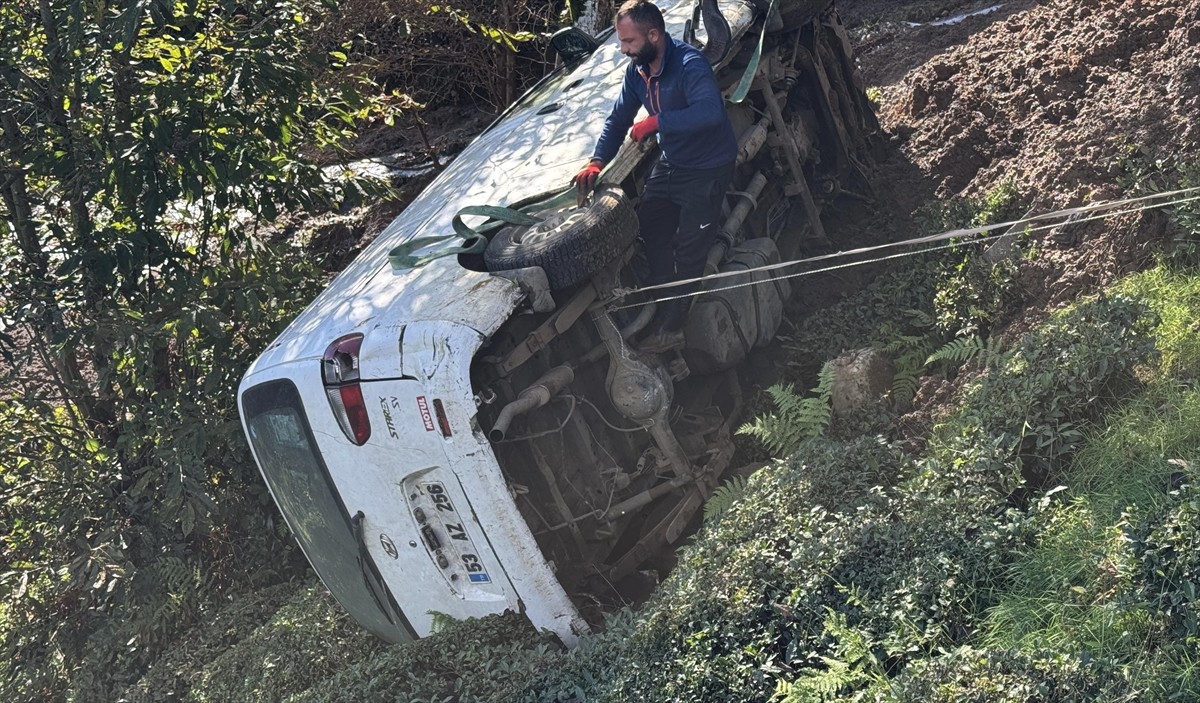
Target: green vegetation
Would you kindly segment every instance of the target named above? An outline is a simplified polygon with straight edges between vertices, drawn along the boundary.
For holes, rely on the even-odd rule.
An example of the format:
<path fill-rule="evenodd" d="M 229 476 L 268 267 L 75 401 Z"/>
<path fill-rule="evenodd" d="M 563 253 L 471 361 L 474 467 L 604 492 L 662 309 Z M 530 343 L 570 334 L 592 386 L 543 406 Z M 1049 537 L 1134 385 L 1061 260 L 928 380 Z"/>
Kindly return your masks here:
<path fill-rule="evenodd" d="M 1142 145 L 1126 144 L 1113 161 L 1112 168 L 1117 175 L 1117 182 L 1123 191 L 1134 197 L 1144 197 L 1182 189 L 1200 187 L 1200 163 L 1177 155 L 1165 154 Z M 1168 209 L 1173 227 L 1171 246 L 1163 252 L 1164 259 L 1176 265 L 1185 266 L 1200 263 L 1200 201 L 1195 193 L 1189 193 Z"/>
<path fill-rule="evenodd" d="M 934 319 L 937 328 L 945 332 L 958 334 L 976 332 L 986 335 L 992 326 L 1001 321 L 1004 313 L 1014 309 L 1017 303 L 1014 283 L 1015 265 L 1011 257 L 995 262 L 989 261 L 969 247 L 947 256 L 940 266 L 938 289 L 934 298 Z M 938 231 L 953 228 L 976 228 L 1019 219 L 1019 193 L 1012 181 L 1006 181 L 977 199 L 959 198 L 939 203 L 925 211 L 926 225 Z M 1004 234 L 1002 230 L 990 234 Z"/>
<path fill-rule="evenodd" d="M 345 651 L 328 623 L 345 617 L 316 607 L 319 621 L 293 631 L 303 638 L 282 649 L 268 645 L 288 622 L 281 616 L 205 668 L 206 689 L 249 695 L 268 689 L 279 700 L 585 700 L 940 700 L 1168 700 L 1175 691 L 1196 692 L 1197 495 L 1192 488 L 1200 456 L 1200 400 L 1189 379 L 1199 360 L 1177 327 L 1200 310 L 1199 273 L 1156 269 L 1129 279 L 1107 294 L 1062 311 L 1010 347 L 981 359 L 988 371 L 966 385 L 963 405 L 935 430 L 924 455 L 908 455 L 882 438 L 808 438 L 792 456 L 727 487 L 693 544 L 682 550 L 680 565 L 643 609 L 614 615 L 608 628 L 568 653 L 539 638 L 516 618 L 451 623 L 443 633 L 411 645 L 384 648 L 361 640 Z M 309 688 L 307 677 L 262 678 L 265 667 L 231 662 L 292 661 L 314 657 L 326 641 L 341 672 Z"/>
<path fill-rule="evenodd" d="M 770 390 L 778 411 L 744 428 L 783 459 L 718 489 L 678 567 L 644 608 L 612 614 L 607 628 L 568 652 L 516 615 L 447 623 L 438 636 L 390 647 L 363 633 L 313 580 L 282 525 L 245 450 L 233 400 L 239 376 L 257 352 L 320 288 L 323 273 L 308 253 L 289 243 L 285 213 L 308 216 L 385 193 L 380 185 L 329 178 L 312 157 L 341 147 L 358 126 L 417 106 L 362 77 L 423 75 L 422 91 L 498 104 L 510 101 L 523 69 L 509 58 L 547 21 L 522 3 L 516 24 L 492 29 L 493 6 L 439 9 L 385 2 L 376 13 L 338 13 L 324 0 L 204 0 L 134 3 L 48 0 L 1 5 L 0 220 L 11 235 L 0 242 L 0 466 L 0 649 L 5 654 L 0 699 L 15 701 L 360 701 L 890 700 L 894 701 L 1187 700 L 1200 698 L 1200 277 L 1195 268 L 1200 208 L 1191 202 L 1172 208 L 1172 241 L 1160 264 L 1002 344 L 989 334 L 1015 306 L 1012 268 L 984 266 L 976 256 L 927 256 L 801 323 L 784 345 L 808 374 L 844 350 L 874 345 L 897 363 L 894 399 L 903 404 L 931 368 L 962 381 L 961 401 L 916 451 L 886 422 L 830 428 L 828 372 L 806 398 L 787 385 Z M 1006 183 L 978 200 L 954 200 L 926 212 L 930 229 L 987 224 L 1016 217 L 1019 194 Z M 1130 190 L 1141 194 L 1200 183 L 1196 166 L 1131 151 L 1120 164 Z M 381 54 L 355 32 L 374 21 L 414 48 L 405 65 L 361 67 Z M 472 60 L 428 43 L 422 35 L 455 31 Z"/>
<path fill-rule="evenodd" d="M 1196 560 L 1196 484 L 1200 471 L 1200 393 L 1193 384 L 1200 362 L 1193 325 L 1200 308 L 1200 274 L 1161 266 L 1126 279 L 1116 290 L 1145 301 L 1161 321 L 1153 330 L 1161 361 L 1153 368 L 1144 370 L 1145 387 L 1110 413 L 1106 422 L 1091 429 L 1062 477 L 1064 488 L 1059 501 L 1046 505 L 1034 519 L 1040 539 L 1012 568 L 1013 585 L 987 619 L 983 639 L 992 646 L 1030 651 L 1074 649 L 1126 665 L 1134 688 L 1150 700 L 1200 696 L 1200 679 L 1197 675 L 1195 594 L 1200 568 Z"/>
<path fill-rule="evenodd" d="M 1171 476 L 1182 470 L 1193 476 L 1200 431 L 1193 415 L 1156 419 L 1165 401 L 1182 413 L 1196 404 L 1188 387 L 1170 374 L 1194 367 L 1195 357 L 1179 355 L 1178 321 L 1200 312 L 1192 293 L 1200 275 L 1158 269 L 1126 281 L 1118 290 L 1060 313 L 1009 349 L 987 355 L 988 373 L 968 385 L 963 406 L 938 428 L 924 457 L 907 457 L 880 440 L 809 439 L 789 460 L 761 470 L 685 552 L 681 565 L 632 625 L 597 637 L 594 646 L 572 653 L 528 690 L 528 700 L 561 700 L 573 693 L 583 700 L 1028 700 L 1167 700 L 1171 693 L 1194 686 L 1195 566 L 1164 558 L 1195 540 L 1194 500 L 1170 489 Z M 1151 473 L 1130 472 L 1128 461 L 1142 451 Z"/>
<path fill-rule="evenodd" d="M 840 302 L 802 320 L 792 334 L 782 336 L 782 345 L 789 353 L 789 366 L 798 371 L 818 367 L 847 350 L 868 347 L 879 349 L 891 358 L 896 368 L 892 397 L 903 404 L 915 395 L 919 379 L 930 365 L 945 361 L 965 361 L 978 355 L 986 357 L 1000 348 L 1000 341 L 991 339 L 989 331 L 1017 302 L 1013 277 L 1016 268 L 1010 259 L 994 265 L 985 263 L 973 246 L 942 253 L 933 251 L 909 259 L 905 266 L 885 272 Z M 925 206 L 917 215 L 922 232 L 932 234 L 955 229 L 985 226 L 1019 217 L 1017 189 L 1008 181 L 978 198 L 955 198 Z"/>
<path fill-rule="evenodd" d="M 3 275 L 0 279 L 0 449 L 4 571 L 0 576 L 0 643 L 5 655 L 0 689 L 5 700 L 107 700 L 219 596 L 272 583 L 302 566 L 246 450 L 233 401 L 239 377 L 256 353 L 319 289 L 322 275 L 301 250 L 282 242 L 280 212 L 302 215 L 357 202 L 380 187 L 328 177 L 303 151 L 336 148 L 359 121 L 389 114 L 390 98 L 370 98 L 371 84 L 359 81 L 344 90 L 325 87 L 316 80 L 341 66 L 338 58 L 312 51 L 313 34 L 327 8 L 318 0 L 113 3 L 48 0 L 0 6 L 0 45 L 6 58 L 0 81 L 0 159 L 5 163 L 0 199 Z"/>
<path fill-rule="evenodd" d="M 97 0 L 43 0 L 0 4 L 0 229 L 0 455 L 0 699 L 15 701 L 113 701 L 153 664 L 144 684 L 168 666 L 185 667 L 178 650 L 165 651 L 190 625 L 218 618 L 231 599 L 259 618 L 267 611 L 250 607 L 260 590 L 308 572 L 247 453 L 235 405 L 237 383 L 251 360 L 323 286 L 322 252 L 305 251 L 293 223 L 391 196 L 386 185 L 324 171 L 320 162 L 342 154 L 361 128 L 419 110 L 418 102 L 394 89 L 503 106 L 544 58 L 517 61 L 516 52 L 548 27 L 554 11 L 519 1 L 432 6 L 425 2 L 339 3 L 334 0 L 160 0 L 114 3 Z M 404 65 L 385 65 L 383 50 L 360 30 L 400 40 Z M 257 692 L 198 681 L 213 691 Z M 315 678 L 329 670 L 296 666 Z"/>
<path fill-rule="evenodd" d="M 739 428 L 738 433 L 757 438 L 777 455 L 787 456 L 797 451 L 804 442 L 821 436 L 832 419 L 830 401 L 834 380 L 833 371 L 827 363 L 818 374 L 818 385 L 814 388 L 810 397 L 802 397 L 797 394 L 793 386 L 777 385 L 768 388 L 767 392 L 776 407 L 776 413 L 761 416 Z"/>

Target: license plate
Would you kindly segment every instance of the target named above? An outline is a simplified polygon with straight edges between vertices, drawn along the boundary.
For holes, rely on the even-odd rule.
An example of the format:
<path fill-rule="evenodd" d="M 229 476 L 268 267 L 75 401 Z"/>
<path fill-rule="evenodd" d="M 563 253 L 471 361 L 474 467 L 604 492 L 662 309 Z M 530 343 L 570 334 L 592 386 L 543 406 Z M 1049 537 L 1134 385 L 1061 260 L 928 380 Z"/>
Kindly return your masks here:
<path fill-rule="evenodd" d="M 423 537 L 436 562 L 453 586 L 463 576 L 471 584 L 490 584 L 492 581 L 468 531 L 466 522 L 458 511 L 444 485 L 437 480 L 418 484 L 433 510 L 427 511 L 421 508 L 414 509 L 414 513 L 421 528 Z"/>

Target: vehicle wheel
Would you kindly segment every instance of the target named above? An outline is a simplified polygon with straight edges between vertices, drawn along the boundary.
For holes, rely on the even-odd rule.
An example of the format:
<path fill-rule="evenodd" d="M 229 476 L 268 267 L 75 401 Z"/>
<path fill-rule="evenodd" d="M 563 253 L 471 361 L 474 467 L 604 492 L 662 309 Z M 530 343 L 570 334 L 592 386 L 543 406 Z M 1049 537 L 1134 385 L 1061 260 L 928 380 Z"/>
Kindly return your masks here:
<path fill-rule="evenodd" d="M 508 226 L 496 232 L 484 253 L 484 261 L 489 271 L 500 271 L 537 266 L 544 270 L 552 290 L 566 289 L 588 279 L 631 245 L 638 234 L 638 221 L 633 206 L 615 189 L 603 189 L 597 191 L 590 206 L 576 207 L 536 214 L 545 218 L 541 223 L 530 226 Z"/>

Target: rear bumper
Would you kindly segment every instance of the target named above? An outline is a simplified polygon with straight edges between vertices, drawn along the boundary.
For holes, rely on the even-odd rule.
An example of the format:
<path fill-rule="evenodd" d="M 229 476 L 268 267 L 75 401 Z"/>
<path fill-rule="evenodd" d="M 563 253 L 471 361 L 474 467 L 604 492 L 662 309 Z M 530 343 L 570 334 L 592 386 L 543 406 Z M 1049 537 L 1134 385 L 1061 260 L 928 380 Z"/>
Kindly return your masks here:
<path fill-rule="evenodd" d="M 361 352 L 362 389 L 371 427 L 371 438 L 362 446 L 354 446 L 337 426 L 322 386 L 316 360 L 270 367 L 244 379 L 243 389 L 277 378 L 290 378 L 300 391 L 318 449 L 349 517 L 361 512 L 362 541 L 387 588 L 418 636 L 431 634 L 436 613 L 459 619 L 513 610 L 525 614 L 535 627 L 552 631 L 569 647 L 588 629 L 537 544 L 517 505 L 486 437 L 477 425 L 474 393 L 470 385 L 470 364 L 484 337 L 465 325 L 436 320 L 394 326 L 379 326 L 367 332 Z M 325 579 L 337 598 L 332 579 Z M 297 516 L 286 516 L 291 525 Z"/>

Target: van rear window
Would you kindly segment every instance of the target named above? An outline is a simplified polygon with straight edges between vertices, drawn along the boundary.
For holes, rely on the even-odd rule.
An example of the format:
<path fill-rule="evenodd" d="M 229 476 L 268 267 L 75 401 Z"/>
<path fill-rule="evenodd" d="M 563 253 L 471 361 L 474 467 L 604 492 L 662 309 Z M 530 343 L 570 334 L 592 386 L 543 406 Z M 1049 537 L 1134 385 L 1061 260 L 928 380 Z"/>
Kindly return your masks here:
<path fill-rule="evenodd" d="M 275 380 L 251 388 L 242 394 L 242 407 L 252 448 L 262 472 L 289 526 L 315 570 L 340 603 L 361 623 L 377 635 L 391 642 L 413 639 L 414 633 L 387 590 L 369 557 L 362 561 L 364 552 L 356 539 L 348 513 L 319 454 L 296 387 L 289 380 Z"/>

